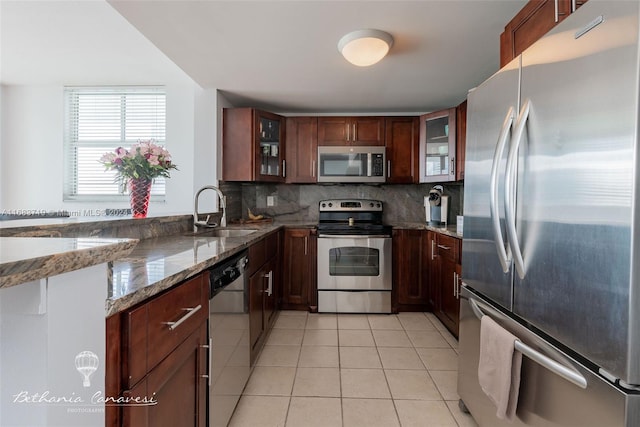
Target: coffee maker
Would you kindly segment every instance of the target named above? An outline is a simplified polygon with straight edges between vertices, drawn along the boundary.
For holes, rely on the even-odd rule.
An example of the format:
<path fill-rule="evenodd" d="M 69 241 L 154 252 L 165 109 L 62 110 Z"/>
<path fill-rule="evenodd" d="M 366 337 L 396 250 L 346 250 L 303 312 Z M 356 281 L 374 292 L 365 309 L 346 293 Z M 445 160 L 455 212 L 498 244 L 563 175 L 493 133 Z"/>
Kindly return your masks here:
<path fill-rule="evenodd" d="M 424 197 L 424 201 L 426 220 L 427 224 L 434 226 L 446 226 L 447 224 L 449 201 L 449 196 L 444 195 L 442 194 L 444 190 L 442 185 L 436 185 L 429 191 L 429 195 Z"/>

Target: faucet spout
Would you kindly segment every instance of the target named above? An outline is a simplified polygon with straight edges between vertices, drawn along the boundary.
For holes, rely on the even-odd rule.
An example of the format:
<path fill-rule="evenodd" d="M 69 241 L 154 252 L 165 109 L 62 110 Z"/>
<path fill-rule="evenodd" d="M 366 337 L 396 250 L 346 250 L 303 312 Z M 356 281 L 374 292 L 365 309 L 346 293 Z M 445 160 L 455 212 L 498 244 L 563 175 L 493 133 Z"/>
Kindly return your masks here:
<path fill-rule="evenodd" d="M 202 192 L 206 190 L 214 190 L 217 194 L 220 201 L 219 210 L 222 210 L 223 213 L 220 222 L 220 226 L 225 227 L 227 226 L 226 217 L 226 198 L 222 192 L 218 187 L 212 185 L 208 185 L 199 189 L 196 193 L 194 197 L 193 228 L 196 233 L 199 227 L 215 227 L 219 224 L 215 223 L 209 224 L 209 215 L 205 221 L 199 221 L 198 206 L 199 197 Z"/>

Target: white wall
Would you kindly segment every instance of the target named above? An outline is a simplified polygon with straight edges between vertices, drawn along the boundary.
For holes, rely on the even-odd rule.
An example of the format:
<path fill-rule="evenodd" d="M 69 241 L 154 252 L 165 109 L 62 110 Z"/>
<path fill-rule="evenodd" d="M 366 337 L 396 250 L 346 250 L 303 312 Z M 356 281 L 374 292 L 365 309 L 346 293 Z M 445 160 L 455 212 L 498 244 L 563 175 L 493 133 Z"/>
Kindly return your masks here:
<path fill-rule="evenodd" d="M 171 61 L 110 6 L 104 1 L 78 2 L 0 2 L 1 34 L 0 40 L 3 56 L 0 65 L 0 192 L 0 211 L 25 209 L 78 211 L 93 209 L 128 207 L 128 202 L 88 203 L 63 201 L 63 125 L 64 113 L 63 86 L 100 85 L 165 85 L 167 92 L 167 147 L 178 167 L 167 181 L 165 203 L 151 203 L 149 214 L 192 213 L 194 191 L 204 184 L 214 184 L 216 176 L 217 95 L 215 90 L 204 90 Z M 82 17 L 82 25 L 76 25 Z"/>
<path fill-rule="evenodd" d="M 10 107 L 2 110 L 2 138 L 0 207 L 4 210 L 24 209 L 71 210 L 112 207 L 127 207 L 128 203 L 84 203 L 63 201 L 63 86 L 5 86 L 3 92 L 3 102 Z M 196 98 L 201 90 L 196 84 L 167 84 L 167 140 L 166 145 L 179 169 L 171 172 L 171 178 L 167 180 L 167 195 L 164 203 L 152 203 L 149 213 L 190 213 L 195 176 L 199 173 L 207 173 L 202 166 L 195 168 L 194 158 L 198 158 L 201 164 L 215 165 L 214 149 L 209 153 L 200 149 L 196 157 L 195 148 L 196 109 Z M 214 147 L 215 141 L 204 137 L 204 142 Z M 209 122 L 215 123 L 215 115 L 211 113 Z M 205 122 L 206 110 L 199 121 Z"/>

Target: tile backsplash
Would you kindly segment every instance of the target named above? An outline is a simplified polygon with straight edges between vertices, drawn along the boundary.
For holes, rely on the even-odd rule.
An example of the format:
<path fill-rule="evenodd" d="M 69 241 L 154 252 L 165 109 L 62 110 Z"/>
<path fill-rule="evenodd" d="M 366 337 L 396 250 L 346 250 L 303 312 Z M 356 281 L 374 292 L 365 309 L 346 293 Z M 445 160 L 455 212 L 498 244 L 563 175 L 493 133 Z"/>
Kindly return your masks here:
<path fill-rule="evenodd" d="M 352 198 L 381 200 L 384 204 L 384 222 L 425 222 L 424 198 L 435 184 L 387 185 L 345 184 L 274 184 L 225 182 L 221 187 L 227 197 L 228 219 L 247 218 L 247 207 L 257 214 L 263 214 L 277 219 L 291 221 L 314 222 L 318 221 L 318 204 L 320 200 Z M 443 183 L 445 195 L 450 195 L 450 210 L 448 216 L 448 224 L 456 224 L 456 215 L 462 215 L 464 185 L 460 182 L 454 183 Z M 273 200 L 275 206 L 267 206 L 267 197 Z"/>

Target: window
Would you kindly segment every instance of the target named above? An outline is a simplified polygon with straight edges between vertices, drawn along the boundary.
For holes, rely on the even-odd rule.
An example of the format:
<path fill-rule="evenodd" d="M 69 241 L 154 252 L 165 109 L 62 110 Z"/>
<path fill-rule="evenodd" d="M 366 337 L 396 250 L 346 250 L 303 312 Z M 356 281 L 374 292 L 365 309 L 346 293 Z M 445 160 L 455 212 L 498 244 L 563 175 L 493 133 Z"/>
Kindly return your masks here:
<path fill-rule="evenodd" d="M 89 201 L 112 200 L 124 200 L 126 188 L 122 188 L 115 180 L 116 175 L 115 171 L 105 171 L 104 165 L 98 161 L 102 155 L 119 147 L 128 148 L 141 139 L 155 139 L 159 145 L 165 145 L 166 125 L 166 94 L 163 87 L 66 87 L 65 92 L 65 127 L 64 142 L 65 158 L 64 201 L 78 200 Z M 151 193 L 152 200 L 164 201 L 165 189 L 165 178 L 159 177 L 154 180 Z"/>

